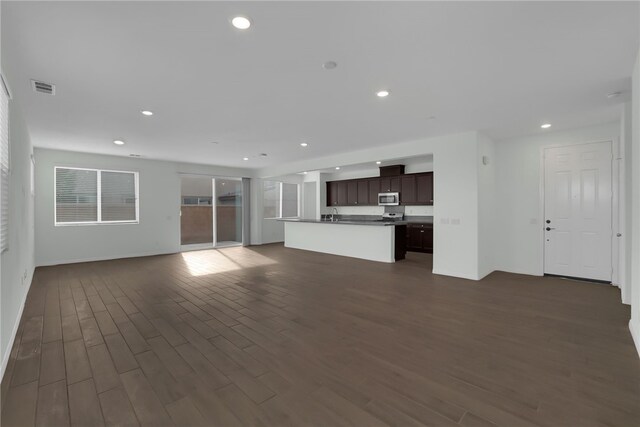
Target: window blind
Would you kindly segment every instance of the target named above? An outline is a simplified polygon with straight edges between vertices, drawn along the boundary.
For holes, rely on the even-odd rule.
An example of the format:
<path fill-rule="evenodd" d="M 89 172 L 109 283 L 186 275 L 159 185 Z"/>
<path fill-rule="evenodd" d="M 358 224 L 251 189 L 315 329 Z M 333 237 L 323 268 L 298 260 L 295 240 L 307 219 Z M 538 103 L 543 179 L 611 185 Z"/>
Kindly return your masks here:
<path fill-rule="evenodd" d="M 101 171 L 101 221 L 135 221 L 137 216 L 136 211 L 136 199 L 135 174 L 130 172 L 121 172 Z"/>
<path fill-rule="evenodd" d="M 280 183 L 273 181 L 263 181 L 263 218 L 276 218 L 280 217 Z"/>
<path fill-rule="evenodd" d="M 61 168 L 55 168 L 56 176 L 56 223 L 75 223 L 98 222 L 98 171 L 94 170 Z"/>
<path fill-rule="evenodd" d="M 9 113 L 8 104 L 9 98 L 3 85 L 0 88 L 0 253 L 8 250 L 9 216 L 9 204 L 10 200 L 9 195 L 10 164 L 9 147 Z"/>
<path fill-rule="evenodd" d="M 295 217 L 299 215 L 299 184 L 284 183 L 277 181 L 263 181 L 263 218 L 276 218 Z"/>
<path fill-rule="evenodd" d="M 298 184 L 282 183 L 282 217 L 294 217 L 298 216 Z"/>
<path fill-rule="evenodd" d="M 55 221 L 56 225 L 89 224 L 124 222 L 138 222 L 138 197 L 137 172 L 115 171 L 59 167 L 55 167 L 56 212 Z"/>

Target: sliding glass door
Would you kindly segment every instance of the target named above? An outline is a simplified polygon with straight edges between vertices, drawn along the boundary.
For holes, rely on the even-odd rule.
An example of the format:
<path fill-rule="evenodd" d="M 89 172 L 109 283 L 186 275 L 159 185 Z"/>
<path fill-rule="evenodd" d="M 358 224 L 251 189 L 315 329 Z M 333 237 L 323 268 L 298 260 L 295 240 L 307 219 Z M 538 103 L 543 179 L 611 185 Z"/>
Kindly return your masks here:
<path fill-rule="evenodd" d="M 215 192 L 215 239 L 217 247 L 232 246 L 242 244 L 242 221 L 243 217 L 242 206 L 242 179 L 214 178 Z"/>
<path fill-rule="evenodd" d="M 180 241 L 182 249 L 186 250 L 238 245 L 242 244 L 242 179 L 226 178 L 214 178 L 203 176 L 194 176 L 186 175 L 181 177 Z"/>

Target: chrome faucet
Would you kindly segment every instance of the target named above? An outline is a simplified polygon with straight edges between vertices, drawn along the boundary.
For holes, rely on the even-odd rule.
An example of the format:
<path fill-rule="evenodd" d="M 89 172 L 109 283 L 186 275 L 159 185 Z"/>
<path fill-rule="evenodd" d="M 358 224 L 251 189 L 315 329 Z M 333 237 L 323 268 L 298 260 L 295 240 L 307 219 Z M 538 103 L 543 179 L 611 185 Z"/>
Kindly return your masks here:
<path fill-rule="evenodd" d="M 332 209 L 331 218 L 331 222 L 334 222 L 334 214 L 337 215 L 338 213 L 338 211 L 336 207 L 333 207 Z"/>

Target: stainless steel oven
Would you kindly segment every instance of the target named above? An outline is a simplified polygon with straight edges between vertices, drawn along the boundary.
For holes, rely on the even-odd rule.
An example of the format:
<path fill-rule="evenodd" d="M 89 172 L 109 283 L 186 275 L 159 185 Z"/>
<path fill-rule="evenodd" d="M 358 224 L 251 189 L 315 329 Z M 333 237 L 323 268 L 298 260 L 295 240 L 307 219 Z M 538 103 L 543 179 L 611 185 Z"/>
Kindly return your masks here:
<path fill-rule="evenodd" d="M 397 192 L 389 192 L 387 193 L 379 193 L 378 196 L 378 205 L 381 206 L 394 206 L 399 205 L 400 200 L 399 199 L 399 193 Z"/>

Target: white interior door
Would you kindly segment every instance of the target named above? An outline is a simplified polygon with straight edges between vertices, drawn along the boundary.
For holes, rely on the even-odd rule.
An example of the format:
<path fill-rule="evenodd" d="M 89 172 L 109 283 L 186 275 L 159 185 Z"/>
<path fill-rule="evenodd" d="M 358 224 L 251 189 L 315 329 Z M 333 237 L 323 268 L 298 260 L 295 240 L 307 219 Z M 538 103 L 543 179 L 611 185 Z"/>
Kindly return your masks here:
<path fill-rule="evenodd" d="M 612 275 L 612 147 L 610 142 L 602 142 L 544 149 L 545 177 L 544 181 L 545 207 L 545 254 L 544 273 L 550 274 L 607 281 L 611 281 Z"/>

